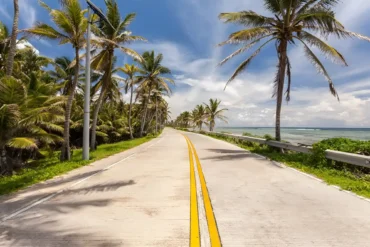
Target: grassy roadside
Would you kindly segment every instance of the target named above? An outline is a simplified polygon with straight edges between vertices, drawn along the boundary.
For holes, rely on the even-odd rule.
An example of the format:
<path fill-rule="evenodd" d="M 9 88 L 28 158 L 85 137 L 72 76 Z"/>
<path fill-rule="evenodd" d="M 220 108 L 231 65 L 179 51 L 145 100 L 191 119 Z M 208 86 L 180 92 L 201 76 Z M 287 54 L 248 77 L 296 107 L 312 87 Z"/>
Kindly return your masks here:
<path fill-rule="evenodd" d="M 364 197 L 370 198 L 370 175 L 346 169 L 342 170 L 334 167 L 330 167 L 330 164 L 323 166 L 316 166 L 312 164 L 312 159 L 311 155 L 290 151 L 285 154 L 282 154 L 265 145 L 259 145 L 254 143 L 238 140 L 232 138 L 211 134 L 205 134 L 205 135 L 234 144 L 249 151 L 262 155 L 272 160 L 279 162 L 296 169 L 315 176 L 326 182 L 327 184 L 336 185 L 345 190 L 353 192 Z"/>
<path fill-rule="evenodd" d="M 91 153 L 90 160 L 86 161 L 82 160 L 82 149 L 73 150 L 73 157 L 71 161 L 65 162 L 60 162 L 58 157 L 60 152 L 56 152 L 50 157 L 35 161 L 29 164 L 29 167 L 21 170 L 12 176 L 4 177 L 0 177 L 0 195 L 8 194 L 29 186 L 33 184 L 47 180 L 72 170 L 92 163 L 93 162 L 135 147 L 154 139 L 156 137 L 146 137 L 110 144 L 104 144 L 99 146 L 97 150 Z"/>

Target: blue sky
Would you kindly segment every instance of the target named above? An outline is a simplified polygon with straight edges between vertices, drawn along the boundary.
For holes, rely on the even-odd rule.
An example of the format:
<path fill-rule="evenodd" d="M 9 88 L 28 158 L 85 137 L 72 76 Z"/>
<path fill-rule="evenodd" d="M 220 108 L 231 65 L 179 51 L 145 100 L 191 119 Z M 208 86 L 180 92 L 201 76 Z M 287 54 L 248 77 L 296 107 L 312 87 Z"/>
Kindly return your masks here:
<path fill-rule="evenodd" d="M 153 49 L 164 54 L 164 64 L 172 69 L 176 84 L 172 97 L 168 99 L 174 117 L 182 111 L 188 110 L 212 97 L 221 99 L 224 107 L 228 107 L 229 126 L 274 126 L 275 101 L 271 99 L 272 87 L 277 59 L 273 45 L 264 50 L 244 74 L 236 80 L 224 91 L 225 82 L 242 59 L 247 57 L 250 53 L 242 54 L 221 68 L 216 64 L 238 47 L 234 46 L 220 48 L 215 46 L 226 39 L 230 32 L 243 28 L 234 25 L 224 24 L 216 18 L 220 12 L 251 10 L 268 15 L 263 8 L 262 1 L 248 0 L 124 0 L 118 0 L 122 14 L 137 12 L 137 17 L 130 27 L 133 34 L 145 36 L 150 42 L 130 44 L 130 47 L 140 52 Z M 322 57 L 323 61 L 334 80 L 341 99 L 340 103 L 330 94 L 325 80 L 304 57 L 301 46 L 291 46 L 289 50 L 293 73 L 293 87 L 291 103 L 283 105 L 282 126 L 349 127 L 370 127 L 370 43 L 356 40 L 338 40 L 330 38 L 329 42 L 339 50 L 346 57 L 349 67 L 341 67 Z M 370 36 L 370 30 L 367 26 L 370 21 L 370 0 L 354 0 L 344 1 L 335 9 L 338 19 L 350 30 Z M 37 21 L 50 23 L 48 13 L 38 5 L 37 0 L 19 0 L 21 16 L 20 28 L 27 28 Z M 68 46 L 60 46 L 50 41 L 30 39 L 31 44 L 43 55 L 53 57 L 65 55 L 73 57 L 73 50 Z M 11 0 L 0 0 L 0 19 L 7 24 L 11 23 L 13 9 Z M 129 60 L 117 51 L 119 55 L 118 65 L 122 65 Z M 57 0 L 45 0 L 52 8 L 59 8 Z M 104 9 L 104 0 L 93 0 L 95 4 Z M 81 1 L 85 6 L 85 1 Z"/>

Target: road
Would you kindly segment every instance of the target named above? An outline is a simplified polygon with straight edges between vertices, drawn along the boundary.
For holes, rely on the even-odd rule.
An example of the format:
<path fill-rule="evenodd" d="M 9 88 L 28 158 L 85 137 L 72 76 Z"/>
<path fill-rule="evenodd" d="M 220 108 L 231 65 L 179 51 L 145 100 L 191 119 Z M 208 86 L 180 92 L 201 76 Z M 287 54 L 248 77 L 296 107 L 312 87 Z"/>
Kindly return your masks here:
<path fill-rule="evenodd" d="M 289 168 L 282 167 L 230 144 L 204 136 L 165 129 L 161 137 L 141 146 L 99 161 L 55 179 L 34 186 L 10 196 L 0 198 L 0 246 L 110 246 L 203 246 L 267 246 L 290 247 L 305 246 L 370 247 L 370 203 L 355 196 L 323 183 L 313 178 Z"/>

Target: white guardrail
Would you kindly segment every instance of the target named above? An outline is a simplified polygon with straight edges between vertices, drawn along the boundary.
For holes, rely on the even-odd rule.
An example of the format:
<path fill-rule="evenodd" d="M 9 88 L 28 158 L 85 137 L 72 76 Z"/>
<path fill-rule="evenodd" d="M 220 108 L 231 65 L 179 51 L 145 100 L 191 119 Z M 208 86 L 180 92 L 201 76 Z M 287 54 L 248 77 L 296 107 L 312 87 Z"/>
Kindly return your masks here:
<path fill-rule="evenodd" d="M 216 132 L 202 131 L 208 134 L 212 134 L 219 135 L 232 138 L 254 142 L 261 144 L 265 144 L 271 146 L 285 149 L 303 153 L 312 153 L 312 148 L 310 147 L 300 146 L 288 143 L 284 143 L 276 141 L 272 141 L 260 138 L 251 137 L 232 134 L 228 134 Z M 346 163 L 359 166 L 370 168 L 370 156 L 356 154 L 336 151 L 330 150 L 325 150 L 327 159 Z"/>

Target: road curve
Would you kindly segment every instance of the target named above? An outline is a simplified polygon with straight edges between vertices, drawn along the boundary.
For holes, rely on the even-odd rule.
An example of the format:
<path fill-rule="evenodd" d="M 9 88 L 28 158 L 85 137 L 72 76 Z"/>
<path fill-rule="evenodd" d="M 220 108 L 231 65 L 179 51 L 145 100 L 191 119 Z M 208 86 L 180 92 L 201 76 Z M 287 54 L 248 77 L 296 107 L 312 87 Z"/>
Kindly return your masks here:
<path fill-rule="evenodd" d="M 186 138 L 178 131 L 166 129 L 160 138 L 128 151 L 94 163 L 90 166 L 78 169 L 58 178 L 31 187 L 13 195 L 0 198 L 0 246 L 176 246 L 212 246 L 228 246 L 233 247 L 244 246 L 282 246 L 287 247 L 308 246 L 365 247 L 370 246 L 370 203 L 291 169 L 279 167 L 264 159 L 249 153 L 233 145 L 201 135 L 185 133 Z M 198 240 L 191 242 L 191 225 L 198 224 L 199 234 L 193 234 Z M 194 214 L 199 219 L 191 219 L 191 207 Z M 190 177 L 192 169 L 195 177 Z M 205 175 L 202 183 L 201 173 Z"/>

